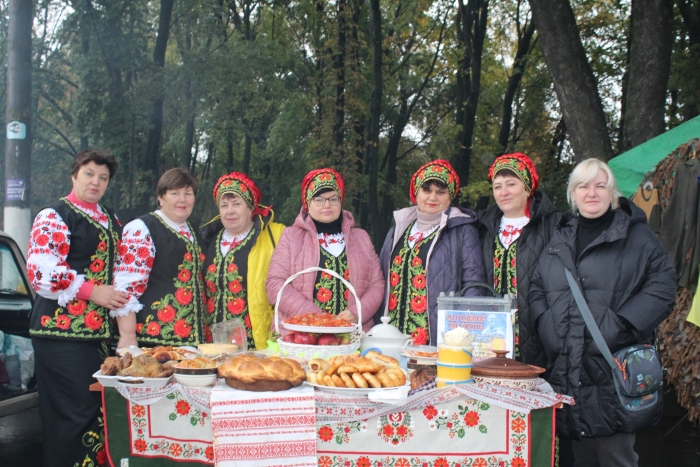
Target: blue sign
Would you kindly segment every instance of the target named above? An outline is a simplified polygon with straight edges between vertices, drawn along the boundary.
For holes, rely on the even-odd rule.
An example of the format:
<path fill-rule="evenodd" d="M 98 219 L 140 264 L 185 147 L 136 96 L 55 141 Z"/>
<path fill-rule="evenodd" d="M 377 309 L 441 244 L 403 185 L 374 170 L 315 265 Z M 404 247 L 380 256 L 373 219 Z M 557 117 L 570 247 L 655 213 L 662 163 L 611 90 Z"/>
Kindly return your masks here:
<path fill-rule="evenodd" d="M 26 182 L 27 181 L 23 179 L 11 178 L 6 180 L 6 186 L 5 201 L 23 201 L 25 198 Z"/>
<path fill-rule="evenodd" d="M 6 138 L 9 139 L 20 140 L 26 138 L 26 125 L 23 123 L 18 121 L 14 121 L 7 124 L 7 133 Z"/>

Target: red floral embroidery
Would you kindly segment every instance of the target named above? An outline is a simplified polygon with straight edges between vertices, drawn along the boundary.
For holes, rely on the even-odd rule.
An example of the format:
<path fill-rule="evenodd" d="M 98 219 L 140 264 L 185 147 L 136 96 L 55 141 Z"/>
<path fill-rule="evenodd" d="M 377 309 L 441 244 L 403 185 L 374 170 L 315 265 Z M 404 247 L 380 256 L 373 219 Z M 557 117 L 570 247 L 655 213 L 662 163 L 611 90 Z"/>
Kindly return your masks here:
<path fill-rule="evenodd" d="M 192 274 L 190 270 L 185 269 L 181 269 L 179 273 L 178 274 L 178 279 L 183 282 L 188 282 L 191 278 Z"/>
<path fill-rule="evenodd" d="M 519 418 L 515 419 L 511 422 L 511 428 L 514 432 L 519 433 L 523 432 L 525 429 L 525 423 L 523 419 Z"/>
<path fill-rule="evenodd" d="M 145 407 L 140 405 L 132 405 L 131 410 L 132 414 L 136 417 L 144 417 L 145 415 Z"/>
<path fill-rule="evenodd" d="M 425 417 L 429 420 L 431 420 L 435 417 L 436 417 L 438 413 L 434 406 L 428 406 L 422 410 Z"/>
<path fill-rule="evenodd" d="M 159 335 L 161 328 L 160 324 L 156 321 L 152 321 L 147 324 L 147 326 L 146 333 L 151 336 L 155 336 Z"/>
<path fill-rule="evenodd" d="M 229 282 L 228 287 L 229 291 L 234 294 L 238 293 L 242 290 L 242 286 L 239 280 L 234 280 L 236 281 Z"/>
<path fill-rule="evenodd" d="M 473 427 L 478 425 L 480 418 L 477 412 L 475 411 L 470 411 L 465 414 L 464 419 L 465 424 L 470 427 Z"/>
<path fill-rule="evenodd" d="M 141 439 L 137 439 L 134 443 L 134 447 L 136 451 L 141 452 L 142 452 L 146 451 L 147 447 L 147 445 L 145 441 Z"/>
<path fill-rule="evenodd" d="M 389 299 L 389 309 L 390 311 L 394 311 L 396 309 L 398 302 L 398 300 L 395 294 L 391 293 Z"/>
<path fill-rule="evenodd" d="M 44 315 L 46 316 L 42 316 L 41 321 L 41 326 L 46 327 L 49 323 L 51 321 L 51 317 Z"/>
<path fill-rule="evenodd" d="M 83 314 L 87 308 L 87 303 L 85 300 L 77 299 L 68 303 L 66 307 L 69 313 L 74 316 L 79 316 Z"/>
<path fill-rule="evenodd" d="M 391 272 L 390 275 L 390 284 L 393 288 L 394 287 L 399 284 L 400 276 L 395 272 Z"/>
<path fill-rule="evenodd" d="M 411 310 L 415 313 L 420 314 L 426 312 L 427 301 L 425 296 L 418 296 L 411 299 L 410 306 Z"/>
<path fill-rule="evenodd" d="M 179 304 L 183 306 L 189 305 L 193 299 L 193 294 L 191 290 L 187 289 L 183 289 L 181 288 L 176 291 L 174 295 Z"/>
<path fill-rule="evenodd" d="M 192 329 L 192 326 L 187 323 L 184 319 L 181 319 L 176 322 L 174 326 L 173 331 L 177 336 L 183 339 L 187 338 L 189 336 Z"/>
<path fill-rule="evenodd" d="M 227 309 L 230 313 L 235 314 L 239 314 L 245 309 L 246 305 L 246 301 L 240 298 L 235 298 L 227 303 Z"/>
<path fill-rule="evenodd" d="M 165 323 L 169 323 L 174 319 L 176 315 L 176 311 L 174 307 L 170 305 L 168 305 L 158 310 L 157 315 L 159 320 Z"/>
<path fill-rule="evenodd" d="M 322 426 L 318 431 L 318 436 L 322 441 L 326 442 L 330 441 L 333 437 L 333 430 L 328 426 Z"/>
<path fill-rule="evenodd" d="M 426 286 L 426 279 L 424 274 L 420 274 L 420 275 L 415 276 L 412 281 L 413 284 L 415 288 L 420 289 L 424 289 Z"/>
<path fill-rule="evenodd" d="M 88 312 L 85 318 L 84 324 L 90 329 L 94 331 L 99 330 L 103 323 L 103 318 L 96 311 L 92 310 L 93 311 Z"/>
<path fill-rule="evenodd" d="M 70 325 L 70 319 L 65 315 L 60 315 L 56 317 L 56 326 L 61 329 L 64 330 L 68 329 Z"/>
<path fill-rule="evenodd" d="M 421 327 L 416 329 L 411 333 L 411 337 L 415 345 L 428 345 L 428 331 L 424 328 Z"/>
<path fill-rule="evenodd" d="M 332 296 L 332 294 L 330 290 L 325 288 L 319 288 L 318 292 L 317 293 L 317 300 L 322 303 L 327 303 L 330 299 Z"/>
<path fill-rule="evenodd" d="M 176 412 L 180 415 L 188 415 L 191 409 L 190 405 L 187 401 L 183 400 L 179 400 L 176 404 L 175 408 Z"/>

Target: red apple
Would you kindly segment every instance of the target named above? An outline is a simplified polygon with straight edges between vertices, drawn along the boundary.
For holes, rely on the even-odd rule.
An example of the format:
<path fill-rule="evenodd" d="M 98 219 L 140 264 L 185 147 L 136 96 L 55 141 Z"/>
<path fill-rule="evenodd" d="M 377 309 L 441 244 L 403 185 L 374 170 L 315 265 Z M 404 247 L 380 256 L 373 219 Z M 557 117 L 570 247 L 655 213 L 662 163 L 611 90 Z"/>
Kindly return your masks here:
<path fill-rule="evenodd" d="M 307 333 L 297 332 L 294 339 L 294 343 L 298 344 L 307 345 L 316 345 L 317 341 L 315 334 Z"/>
<path fill-rule="evenodd" d="M 290 332 L 282 338 L 283 341 L 289 343 L 294 343 L 295 341 L 295 334 L 294 332 Z"/>
<path fill-rule="evenodd" d="M 332 346 L 338 345 L 339 342 L 337 337 L 335 335 L 331 334 L 323 334 L 319 336 L 317 341 L 317 345 L 334 345 Z"/>

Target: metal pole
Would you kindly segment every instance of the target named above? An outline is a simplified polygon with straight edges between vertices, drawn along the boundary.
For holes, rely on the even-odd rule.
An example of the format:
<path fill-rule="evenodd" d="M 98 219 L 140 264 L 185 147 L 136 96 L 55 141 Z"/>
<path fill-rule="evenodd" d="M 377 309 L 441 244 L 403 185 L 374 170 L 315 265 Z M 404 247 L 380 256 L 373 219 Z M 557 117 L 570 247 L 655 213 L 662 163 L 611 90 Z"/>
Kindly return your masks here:
<path fill-rule="evenodd" d="M 32 46 L 31 42 L 33 15 L 32 6 L 34 2 L 25 0 L 9 0 L 9 8 L 7 96 L 6 112 L 5 181 L 4 230 L 17 241 L 21 250 L 26 255 L 32 220 L 30 206 L 31 140 L 31 88 Z"/>

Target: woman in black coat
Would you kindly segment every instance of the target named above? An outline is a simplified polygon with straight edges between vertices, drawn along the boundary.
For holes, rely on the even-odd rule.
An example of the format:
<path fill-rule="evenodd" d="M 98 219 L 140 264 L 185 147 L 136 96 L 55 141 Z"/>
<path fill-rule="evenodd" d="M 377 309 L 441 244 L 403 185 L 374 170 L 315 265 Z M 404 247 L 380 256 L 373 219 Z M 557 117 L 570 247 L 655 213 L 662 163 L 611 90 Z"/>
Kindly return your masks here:
<path fill-rule="evenodd" d="M 564 272 L 567 267 L 576 279 L 594 318 L 611 352 L 638 343 L 651 343 L 655 328 L 669 315 L 675 300 L 675 271 L 661 243 L 646 223 L 646 216 L 641 210 L 619 195 L 612 172 L 606 164 L 596 159 L 589 159 L 579 164 L 571 175 L 568 187 L 568 198 L 573 208 L 560 221 L 547 248 L 542 253 L 533 277 L 529 296 L 532 330 L 542 344 L 546 358 L 547 379 L 555 391 L 574 397 L 576 404 L 557 411 L 557 429 L 564 452 L 568 443 L 572 446 L 576 466 L 637 466 L 637 456 L 633 449 L 636 429 L 656 423 L 661 415 L 662 403 L 639 412 L 628 412 L 620 404 L 614 385 L 611 369 L 593 341 L 575 301 Z"/>
<path fill-rule="evenodd" d="M 496 204 L 479 214 L 479 234 L 482 246 L 482 253 L 488 284 L 492 284 L 497 292 L 503 294 L 511 293 L 517 297 L 518 311 L 515 332 L 515 347 L 514 358 L 529 364 L 544 366 L 545 362 L 539 343 L 528 331 L 532 326 L 521 326 L 522 322 L 529 319 L 528 295 L 531 277 L 541 252 L 550 239 L 555 226 L 561 216 L 543 192 L 537 191 L 539 178 L 534 165 L 528 156 L 520 153 L 500 155 L 488 170 Z"/>

